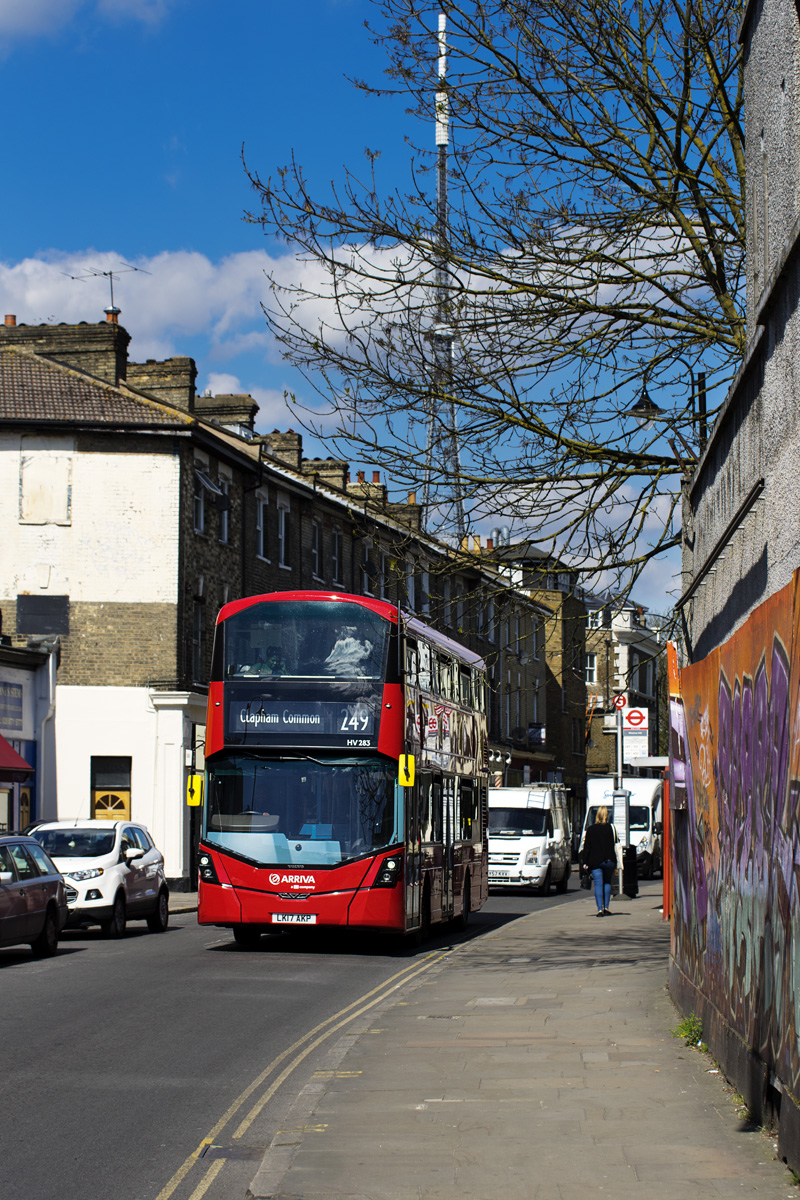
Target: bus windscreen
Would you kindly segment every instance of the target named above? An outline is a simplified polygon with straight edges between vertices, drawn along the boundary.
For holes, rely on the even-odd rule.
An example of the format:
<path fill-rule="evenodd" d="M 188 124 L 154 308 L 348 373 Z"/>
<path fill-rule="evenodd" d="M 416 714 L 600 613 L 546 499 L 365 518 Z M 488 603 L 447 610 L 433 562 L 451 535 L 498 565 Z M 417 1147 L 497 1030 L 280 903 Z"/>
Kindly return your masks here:
<path fill-rule="evenodd" d="M 386 619 L 366 608 L 334 602 L 297 600 L 266 602 L 252 605 L 229 617 L 224 626 L 225 680 L 273 678 L 336 681 L 380 680 L 384 678 L 390 627 Z"/>
<path fill-rule="evenodd" d="M 399 840 L 395 808 L 397 765 L 378 758 L 319 759 L 302 758 L 263 759 L 233 754 L 209 764 L 204 841 L 265 865 L 333 865 L 365 855 Z"/>

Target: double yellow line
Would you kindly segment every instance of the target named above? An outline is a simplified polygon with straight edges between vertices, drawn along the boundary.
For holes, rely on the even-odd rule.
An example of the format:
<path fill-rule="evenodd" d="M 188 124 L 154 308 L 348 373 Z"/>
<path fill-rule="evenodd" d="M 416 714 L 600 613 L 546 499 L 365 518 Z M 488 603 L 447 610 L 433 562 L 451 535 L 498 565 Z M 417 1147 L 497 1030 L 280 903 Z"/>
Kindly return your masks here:
<path fill-rule="evenodd" d="M 310 1030 L 274 1058 L 265 1069 L 248 1084 L 159 1193 L 155 1200 L 169 1200 L 208 1147 L 213 1144 L 223 1130 L 234 1118 L 258 1089 L 285 1063 L 287 1063 L 243 1117 L 233 1133 L 233 1139 L 241 1139 L 257 1117 L 289 1076 L 305 1058 L 336 1032 L 387 999 L 401 987 L 442 960 L 446 955 L 434 953 L 426 957 L 421 965 L 413 965 L 405 968 Z M 226 1161 L 221 1157 L 213 1160 L 206 1175 L 193 1192 L 190 1200 L 200 1200 Z"/>

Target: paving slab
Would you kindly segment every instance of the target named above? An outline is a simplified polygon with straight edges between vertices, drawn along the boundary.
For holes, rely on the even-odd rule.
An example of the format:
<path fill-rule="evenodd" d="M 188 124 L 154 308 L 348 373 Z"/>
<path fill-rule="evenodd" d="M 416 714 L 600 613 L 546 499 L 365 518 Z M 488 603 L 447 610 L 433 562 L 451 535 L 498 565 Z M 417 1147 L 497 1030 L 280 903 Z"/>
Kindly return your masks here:
<path fill-rule="evenodd" d="M 689 1048 L 670 1034 L 679 1019 L 666 992 L 669 934 L 659 910 L 660 883 L 642 883 L 639 898 L 618 909 L 615 918 L 598 922 L 585 899 L 542 907 L 492 933 L 435 956 L 426 975 L 404 987 L 369 1022 L 369 1027 L 332 1051 L 331 1070 L 320 1069 L 296 1102 L 296 1117 L 286 1128 L 313 1130 L 274 1142 L 249 1188 L 254 1200 L 551 1200 L 585 1200 L 588 1194 L 624 1200 L 705 1200 L 757 1192 L 761 1200 L 797 1200 L 798 1192 L 764 1132 L 744 1132 L 724 1080 L 708 1056 Z"/>

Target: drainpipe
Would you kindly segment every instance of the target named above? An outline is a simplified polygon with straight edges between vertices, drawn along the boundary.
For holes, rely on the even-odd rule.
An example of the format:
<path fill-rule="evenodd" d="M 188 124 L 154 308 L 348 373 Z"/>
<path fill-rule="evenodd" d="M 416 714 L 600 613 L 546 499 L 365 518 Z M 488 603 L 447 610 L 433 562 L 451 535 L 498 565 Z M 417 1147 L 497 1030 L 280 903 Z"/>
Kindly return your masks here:
<path fill-rule="evenodd" d="M 58 641 L 57 637 L 48 657 L 48 710 L 41 724 L 41 753 L 39 767 L 39 795 L 40 809 L 44 806 L 45 800 L 47 776 L 47 756 L 45 748 L 46 742 L 46 729 L 54 719 L 55 711 Z M 55 740 L 55 731 L 53 729 L 54 744 L 53 757 L 54 778 L 56 769 Z M 56 817 L 58 812 L 56 803 Z M 36 816 L 42 816 L 41 812 Z"/>

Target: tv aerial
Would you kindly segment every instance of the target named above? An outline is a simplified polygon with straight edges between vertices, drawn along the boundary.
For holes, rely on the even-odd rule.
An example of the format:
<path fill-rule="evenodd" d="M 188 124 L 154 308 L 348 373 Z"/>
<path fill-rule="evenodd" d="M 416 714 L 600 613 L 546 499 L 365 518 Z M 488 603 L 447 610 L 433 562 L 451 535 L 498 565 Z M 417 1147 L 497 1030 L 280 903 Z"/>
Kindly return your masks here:
<path fill-rule="evenodd" d="M 142 268 L 124 263 L 119 267 L 112 270 L 104 270 L 88 267 L 78 275 L 72 275 L 66 272 L 61 272 L 71 279 L 80 282 L 85 282 L 90 278 L 108 278 L 110 287 L 110 306 L 104 310 L 112 320 L 119 316 L 121 310 L 114 305 L 114 280 L 124 273 L 137 272 L 151 275 L 152 273 Z"/>

